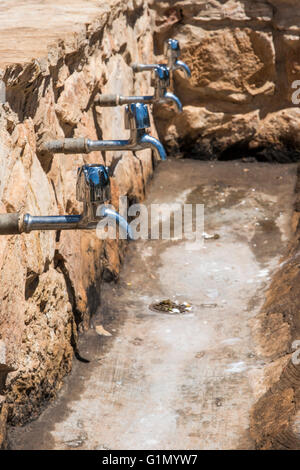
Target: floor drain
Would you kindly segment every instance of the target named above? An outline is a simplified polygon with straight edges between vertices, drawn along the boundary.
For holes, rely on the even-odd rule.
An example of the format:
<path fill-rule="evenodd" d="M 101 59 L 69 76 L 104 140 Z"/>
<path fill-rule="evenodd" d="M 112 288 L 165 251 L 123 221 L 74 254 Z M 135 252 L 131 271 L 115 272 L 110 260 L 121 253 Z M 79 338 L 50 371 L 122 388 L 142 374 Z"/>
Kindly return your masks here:
<path fill-rule="evenodd" d="M 170 314 L 180 314 L 189 312 L 192 308 L 190 304 L 186 302 L 182 303 L 180 303 L 177 301 L 172 301 L 169 299 L 165 300 L 162 300 L 162 301 L 150 304 L 149 309 L 155 312 Z"/>

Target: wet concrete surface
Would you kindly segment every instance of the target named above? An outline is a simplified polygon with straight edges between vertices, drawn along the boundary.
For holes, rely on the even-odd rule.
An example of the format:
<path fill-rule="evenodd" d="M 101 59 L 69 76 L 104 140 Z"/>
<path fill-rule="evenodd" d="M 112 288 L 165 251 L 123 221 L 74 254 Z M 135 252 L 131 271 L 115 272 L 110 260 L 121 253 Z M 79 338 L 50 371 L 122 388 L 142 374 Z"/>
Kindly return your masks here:
<path fill-rule="evenodd" d="M 92 320 L 93 326 L 101 324 L 111 333 L 110 337 L 99 336 L 93 328 L 81 339 L 80 353 L 91 360 L 90 365 L 76 362 L 56 401 L 47 408 L 38 420 L 24 427 L 10 430 L 10 446 L 14 449 L 222 449 L 254 448 L 249 433 L 249 412 L 258 395 L 257 379 L 265 365 L 256 355 L 251 333 L 251 322 L 263 303 L 264 295 L 289 239 L 296 178 L 296 166 L 233 162 L 203 162 L 187 160 L 166 162 L 160 165 L 148 190 L 147 203 L 196 203 L 205 205 L 205 234 L 218 236 L 202 242 L 187 240 L 141 240 L 130 244 L 118 284 L 105 284 L 102 293 L 102 310 Z M 189 303 L 193 307 L 189 312 L 179 314 L 153 312 L 148 306 L 163 299 Z"/>

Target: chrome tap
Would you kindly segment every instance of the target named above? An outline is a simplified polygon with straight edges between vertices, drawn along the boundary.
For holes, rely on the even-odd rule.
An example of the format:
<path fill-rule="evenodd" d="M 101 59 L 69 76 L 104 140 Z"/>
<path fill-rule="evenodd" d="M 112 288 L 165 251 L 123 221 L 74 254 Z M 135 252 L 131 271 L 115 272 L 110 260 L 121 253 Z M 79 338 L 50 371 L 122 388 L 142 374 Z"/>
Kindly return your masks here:
<path fill-rule="evenodd" d="M 111 196 L 109 178 L 109 168 L 102 165 L 85 165 L 77 169 L 76 197 L 77 201 L 82 202 L 84 206 L 83 212 L 80 223 L 87 225 L 93 224 L 99 220 L 99 205 L 104 204 L 110 200 Z"/>
<path fill-rule="evenodd" d="M 168 63 L 167 66 L 169 71 L 182 70 L 185 74 L 187 78 L 191 78 L 191 73 L 190 69 L 187 64 L 177 58 L 180 56 L 180 50 L 179 41 L 174 39 L 168 39 L 165 43 L 164 52 L 168 59 Z M 132 64 L 133 72 L 138 73 L 136 72 L 150 71 L 156 68 L 158 64 Z M 159 64 L 160 66 L 164 64 Z"/>
<path fill-rule="evenodd" d="M 172 71 L 177 70 L 182 70 L 185 74 L 187 78 L 191 78 L 191 73 L 190 69 L 186 63 L 180 60 L 178 60 L 178 57 L 180 57 L 180 48 L 179 41 L 174 39 L 168 39 L 165 43 L 164 52 L 168 59 L 168 66 Z"/>
<path fill-rule="evenodd" d="M 94 151 L 120 151 L 124 150 L 137 151 L 150 148 L 163 160 L 166 160 L 167 156 L 164 148 L 160 141 L 147 134 L 146 129 L 150 127 L 150 120 L 147 106 L 142 103 L 133 103 L 125 106 L 125 128 L 130 130 L 130 138 L 127 140 L 93 140 L 82 138 L 67 138 L 62 140 L 46 142 L 40 149 L 49 153 L 63 153 L 67 154 L 86 153 Z"/>
<path fill-rule="evenodd" d="M 94 104 L 105 107 L 116 106 L 125 104 L 138 103 L 152 104 L 153 103 L 159 103 L 171 101 L 176 105 L 179 112 L 182 112 L 182 105 L 178 97 L 172 93 L 167 91 L 167 89 L 170 85 L 170 79 L 169 68 L 164 65 L 158 65 L 153 69 L 154 75 L 152 83 L 154 90 L 154 96 L 133 96 L 111 95 L 99 95 L 96 98 Z"/>
<path fill-rule="evenodd" d="M 78 169 L 76 191 L 76 197 L 78 201 L 83 202 L 83 213 L 79 215 L 41 216 L 32 216 L 28 214 L 13 213 L 0 215 L 0 235 L 19 234 L 24 232 L 28 233 L 34 230 L 55 230 L 96 229 L 99 222 L 104 218 L 111 219 L 118 223 L 120 229 L 124 230 L 126 236 L 121 238 L 126 238 L 133 239 L 131 228 L 123 217 L 107 205 L 111 196 L 110 192 L 109 169 L 102 165 L 84 165 Z"/>

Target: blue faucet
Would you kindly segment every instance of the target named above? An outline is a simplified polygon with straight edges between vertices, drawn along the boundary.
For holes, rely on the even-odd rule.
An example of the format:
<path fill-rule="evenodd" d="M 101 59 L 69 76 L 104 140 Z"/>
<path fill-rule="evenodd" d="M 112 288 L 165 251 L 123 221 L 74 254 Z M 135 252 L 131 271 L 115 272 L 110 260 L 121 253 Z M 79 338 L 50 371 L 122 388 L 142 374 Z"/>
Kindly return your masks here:
<path fill-rule="evenodd" d="M 164 65 L 158 65 L 153 68 L 154 80 L 153 79 L 154 92 L 154 96 L 134 96 L 110 95 L 98 95 L 95 99 L 95 105 L 104 106 L 108 107 L 121 105 L 125 104 L 140 103 L 149 104 L 156 103 L 171 102 L 175 103 L 178 111 L 182 113 L 182 105 L 178 97 L 172 93 L 167 90 L 170 85 L 170 77 L 169 68 Z"/>
<path fill-rule="evenodd" d="M 176 70 L 182 70 L 185 74 L 187 78 L 191 78 L 191 73 L 190 69 L 187 64 L 177 58 L 181 57 L 180 56 L 180 48 L 179 41 L 175 39 L 169 39 L 165 43 L 164 52 L 167 56 L 168 62 L 167 66 L 169 71 L 172 72 Z M 137 72 L 150 71 L 163 64 L 132 64 L 132 68 L 135 73 Z"/>
<path fill-rule="evenodd" d="M 92 140 L 84 138 L 68 138 L 61 140 L 45 142 L 40 149 L 49 153 L 57 153 L 74 154 L 87 153 L 95 151 L 108 151 L 112 150 L 119 151 L 126 150 L 137 151 L 142 150 L 147 148 L 151 148 L 161 160 L 166 160 L 167 156 L 164 148 L 160 141 L 151 136 L 146 132 L 146 128 L 150 128 L 150 120 L 147 106 L 142 103 L 132 103 L 125 106 L 125 128 L 130 130 L 130 138 L 127 140 Z"/>

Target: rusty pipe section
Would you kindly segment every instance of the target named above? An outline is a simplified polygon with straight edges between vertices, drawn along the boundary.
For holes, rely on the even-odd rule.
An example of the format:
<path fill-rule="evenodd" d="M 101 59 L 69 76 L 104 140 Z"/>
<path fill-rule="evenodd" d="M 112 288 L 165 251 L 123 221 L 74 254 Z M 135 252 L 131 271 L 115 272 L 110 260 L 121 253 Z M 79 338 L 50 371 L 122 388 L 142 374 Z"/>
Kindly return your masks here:
<path fill-rule="evenodd" d="M 125 218 L 124 218 L 112 208 L 107 205 L 111 197 L 110 190 L 109 169 L 103 165 L 84 165 L 77 170 L 76 196 L 77 200 L 83 203 L 83 213 L 76 215 L 33 216 L 29 214 L 18 213 L 0 214 L 0 235 L 12 235 L 24 233 L 29 233 L 35 230 L 55 230 L 96 229 L 100 221 L 105 218 L 112 220 L 117 223 L 122 231 L 126 233 L 126 238 L 132 239 L 131 230 Z"/>
<path fill-rule="evenodd" d="M 43 143 L 41 147 L 41 151 L 47 151 L 54 154 L 58 153 L 69 154 L 86 154 L 92 151 L 97 150 L 102 150 L 102 141 L 93 141 L 87 138 L 66 138 L 59 140 L 53 140 Z M 117 150 L 124 147 L 129 141 L 105 141 L 105 150 Z"/>
<path fill-rule="evenodd" d="M 6 235 L 17 234 L 22 233 L 23 229 L 23 216 L 19 213 L 8 213 L 6 214 L 1 214 L 0 217 L 0 234 L 2 235 Z"/>
<path fill-rule="evenodd" d="M 179 70 L 183 71 L 186 77 L 189 78 L 191 77 L 191 71 L 187 64 L 179 59 L 181 53 L 180 48 L 179 41 L 175 39 L 169 38 L 164 45 L 164 53 L 167 57 L 168 61 L 167 67 L 170 73 L 176 71 L 174 70 Z M 133 63 L 131 66 L 134 74 L 135 73 L 143 72 L 147 71 L 151 71 L 160 66 L 167 66 L 164 64 L 143 64 Z"/>
<path fill-rule="evenodd" d="M 79 153 L 88 153 L 90 152 L 88 144 L 89 139 L 85 138 L 66 138 L 59 140 L 54 140 L 43 143 L 40 150 L 55 153 L 74 154 Z"/>
<path fill-rule="evenodd" d="M 147 104 L 152 104 L 154 101 L 154 96 L 125 96 L 114 94 L 108 94 L 104 95 L 98 95 L 95 99 L 94 104 L 103 107 L 114 107 L 126 104 L 136 103 L 140 103 L 141 102 Z"/>

